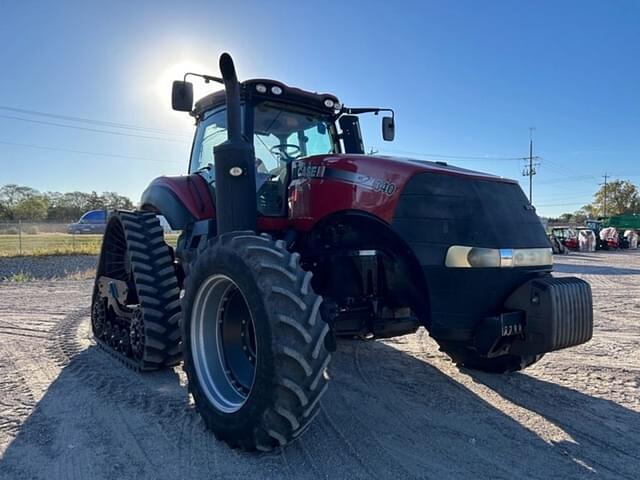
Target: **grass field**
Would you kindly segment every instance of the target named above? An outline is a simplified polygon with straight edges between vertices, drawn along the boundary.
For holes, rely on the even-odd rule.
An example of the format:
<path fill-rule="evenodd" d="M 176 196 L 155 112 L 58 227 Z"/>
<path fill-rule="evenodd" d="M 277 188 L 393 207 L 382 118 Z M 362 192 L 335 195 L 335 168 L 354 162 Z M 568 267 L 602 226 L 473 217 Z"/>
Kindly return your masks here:
<path fill-rule="evenodd" d="M 62 255 L 74 254 L 95 255 L 99 254 L 103 235 L 95 234 L 74 235 L 57 233 L 48 234 L 44 233 L 42 234 L 26 235 L 0 235 L 0 257 L 29 256 Z M 175 247 L 178 234 L 170 234 L 165 236 L 168 243 Z"/>

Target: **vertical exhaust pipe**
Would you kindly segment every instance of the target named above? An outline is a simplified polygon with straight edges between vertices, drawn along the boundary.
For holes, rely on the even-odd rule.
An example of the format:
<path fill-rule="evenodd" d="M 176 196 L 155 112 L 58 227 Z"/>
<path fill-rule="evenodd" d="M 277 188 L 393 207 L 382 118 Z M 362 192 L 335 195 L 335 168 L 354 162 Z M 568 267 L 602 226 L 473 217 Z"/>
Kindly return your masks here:
<path fill-rule="evenodd" d="M 242 127 L 242 113 L 240 95 L 240 88 L 232 58 L 229 54 L 223 53 L 220 58 L 220 69 L 224 83 L 226 95 L 227 129 L 228 139 L 223 143 L 214 147 L 215 165 L 215 186 L 217 230 L 218 234 L 242 230 L 256 230 L 257 209 L 256 202 L 255 155 L 253 144 L 243 136 Z"/>

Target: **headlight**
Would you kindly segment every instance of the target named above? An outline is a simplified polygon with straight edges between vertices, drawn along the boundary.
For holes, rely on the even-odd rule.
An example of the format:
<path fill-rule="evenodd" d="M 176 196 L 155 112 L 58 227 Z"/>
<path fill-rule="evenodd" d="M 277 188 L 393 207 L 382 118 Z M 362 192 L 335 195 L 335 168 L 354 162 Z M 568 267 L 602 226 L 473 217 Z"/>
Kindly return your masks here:
<path fill-rule="evenodd" d="M 446 266 L 452 268 L 495 268 L 500 267 L 504 268 L 515 267 L 548 266 L 553 264 L 552 248 L 510 249 L 492 249 L 479 247 L 453 246 L 448 249 L 445 262 Z"/>

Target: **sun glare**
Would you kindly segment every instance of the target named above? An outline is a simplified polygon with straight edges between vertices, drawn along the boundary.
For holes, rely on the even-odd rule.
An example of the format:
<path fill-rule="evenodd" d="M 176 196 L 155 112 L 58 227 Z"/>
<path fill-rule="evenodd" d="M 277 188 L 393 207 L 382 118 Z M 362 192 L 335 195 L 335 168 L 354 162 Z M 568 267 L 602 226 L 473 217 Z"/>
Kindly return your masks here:
<path fill-rule="evenodd" d="M 171 90 L 173 81 L 183 79 L 185 73 L 189 72 L 200 73 L 205 73 L 216 76 L 219 74 L 215 69 L 216 65 L 214 64 L 207 66 L 199 62 L 186 60 L 174 64 L 162 72 L 159 76 L 156 85 L 157 94 L 161 102 L 170 108 L 171 100 Z M 218 84 L 206 84 L 199 79 L 195 78 L 186 79 L 194 84 L 194 101 L 207 94 L 220 88 Z"/>

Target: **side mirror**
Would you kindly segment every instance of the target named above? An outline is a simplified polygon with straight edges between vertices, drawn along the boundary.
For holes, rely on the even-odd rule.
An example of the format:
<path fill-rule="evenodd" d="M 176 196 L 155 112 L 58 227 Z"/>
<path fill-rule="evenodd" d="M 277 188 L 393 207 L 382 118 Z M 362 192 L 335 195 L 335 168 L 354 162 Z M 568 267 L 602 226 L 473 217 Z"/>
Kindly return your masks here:
<path fill-rule="evenodd" d="M 193 107 L 193 84 L 185 81 L 174 81 L 172 88 L 172 106 L 173 110 L 186 112 L 190 112 Z"/>
<path fill-rule="evenodd" d="M 395 123 L 393 117 L 386 116 L 382 118 L 382 136 L 385 141 L 393 141 L 395 137 Z"/>

